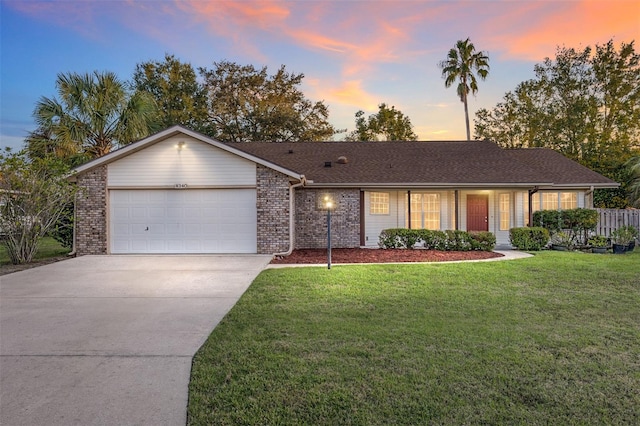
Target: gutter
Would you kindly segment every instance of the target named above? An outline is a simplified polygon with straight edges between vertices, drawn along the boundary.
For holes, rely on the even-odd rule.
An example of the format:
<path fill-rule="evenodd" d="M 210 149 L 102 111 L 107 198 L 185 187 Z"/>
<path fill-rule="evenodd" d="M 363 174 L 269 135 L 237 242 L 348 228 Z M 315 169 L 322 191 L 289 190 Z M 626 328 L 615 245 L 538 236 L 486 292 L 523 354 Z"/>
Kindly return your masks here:
<path fill-rule="evenodd" d="M 303 186 L 307 183 L 305 176 L 301 174 L 300 182 L 292 185 L 290 185 L 289 192 L 290 204 L 289 227 L 289 247 L 286 252 L 274 253 L 273 256 L 287 256 L 291 254 L 294 248 L 294 234 L 295 228 L 294 205 L 294 192 L 296 188 Z"/>
<path fill-rule="evenodd" d="M 306 181 L 309 188 L 356 188 L 389 189 L 421 189 L 425 188 L 434 189 L 482 189 L 505 188 L 529 188 L 532 186 L 544 186 L 553 187 L 554 184 L 546 182 L 542 183 L 459 183 L 455 184 L 449 183 L 364 183 L 360 182 L 348 183 L 322 183 L 310 181 Z"/>
<path fill-rule="evenodd" d="M 590 208 L 593 208 L 594 202 L 594 196 L 593 198 L 594 191 L 595 189 L 593 185 L 592 185 L 589 190 L 585 192 L 585 203 L 586 205 L 586 200 L 589 199 Z"/>

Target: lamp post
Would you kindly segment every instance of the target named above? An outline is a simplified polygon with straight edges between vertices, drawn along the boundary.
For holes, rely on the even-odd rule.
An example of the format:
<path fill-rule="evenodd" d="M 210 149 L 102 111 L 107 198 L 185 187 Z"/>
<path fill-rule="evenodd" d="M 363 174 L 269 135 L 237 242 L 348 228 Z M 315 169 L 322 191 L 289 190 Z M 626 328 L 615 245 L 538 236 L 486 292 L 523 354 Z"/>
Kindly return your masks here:
<path fill-rule="evenodd" d="M 333 200 L 328 196 L 324 196 L 324 207 L 327 211 L 327 265 L 328 269 L 331 269 L 331 211 L 334 207 Z"/>

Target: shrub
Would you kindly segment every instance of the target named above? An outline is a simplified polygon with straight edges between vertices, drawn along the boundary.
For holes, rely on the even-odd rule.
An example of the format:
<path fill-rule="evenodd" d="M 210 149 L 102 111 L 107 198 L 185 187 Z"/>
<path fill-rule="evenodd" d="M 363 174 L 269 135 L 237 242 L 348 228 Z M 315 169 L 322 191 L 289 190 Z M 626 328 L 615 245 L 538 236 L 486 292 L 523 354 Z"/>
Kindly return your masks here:
<path fill-rule="evenodd" d="M 72 184 L 65 179 L 67 167 L 59 161 L 52 158 L 32 159 L 28 158 L 25 152 L 11 153 L 12 152 L 0 153 L 0 228 L 5 235 L 2 241 L 12 264 L 30 263 L 36 253 L 40 239 L 52 230 L 67 204 L 72 202 L 76 189 Z"/>
<path fill-rule="evenodd" d="M 382 230 L 379 236 L 379 242 L 378 244 L 380 248 L 387 249 L 392 249 L 401 248 L 400 244 L 400 240 L 398 236 L 398 232 L 401 228 L 394 228 L 392 229 L 388 229 Z"/>
<path fill-rule="evenodd" d="M 608 239 L 606 236 L 602 235 L 596 235 L 589 238 L 588 243 L 590 246 L 595 247 L 607 247 L 608 245 Z"/>
<path fill-rule="evenodd" d="M 384 249 L 395 249 L 400 248 L 411 249 L 417 244 L 422 244 L 425 249 L 439 250 L 444 251 L 469 251 L 474 250 L 491 251 L 495 246 L 496 238 L 492 233 L 488 232 L 469 233 L 465 231 L 455 230 L 440 231 L 436 230 L 395 228 L 382 231 L 379 237 L 379 246 Z"/>
<path fill-rule="evenodd" d="M 554 234 L 560 231 L 567 233 L 572 239 L 585 245 L 589 232 L 595 230 L 598 219 L 598 214 L 596 210 L 581 208 L 575 209 L 561 210 L 542 210 L 534 212 L 533 217 L 533 223 L 538 226 L 546 228 L 550 234 Z"/>
<path fill-rule="evenodd" d="M 542 227 L 548 230 L 550 234 L 565 229 L 563 223 L 560 210 L 540 210 L 533 213 L 533 224 L 536 227 Z"/>
<path fill-rule="evenodd" d="M 74 203 L 68 203 L 65 207 L 62 213 L 54 225 L 53 228 L 49 233 L 49 235 L 66 248 L 71 249 L 73 245 L 74 212 Z"/>
<path fill-rule="evenodd" d="M 635 239 L 638 234 L 636 228 L 630 225 L 626 225 L 616 229 L 611 233 L 611 237 L 614 243 L 617 244 L 625 245 L 631 242 Z"/>
<path fill-rule="evenodd" d="M 490 251 L 494 249 L 496 242 L 496 238 L 494 234 L 490 232 L 484 231 L 474 232 L 469 233 L 472 240 L 472 250 Z"/>
<path fill-rule="evenodd" d="M 511 228 L 509 232 L 511 244 L 519 250 L 537 251 L 542 249 L 548 244 L 550 237 L 549 231 L 545 228 L 541 227 L 525 227 L 521 228 Z"/>

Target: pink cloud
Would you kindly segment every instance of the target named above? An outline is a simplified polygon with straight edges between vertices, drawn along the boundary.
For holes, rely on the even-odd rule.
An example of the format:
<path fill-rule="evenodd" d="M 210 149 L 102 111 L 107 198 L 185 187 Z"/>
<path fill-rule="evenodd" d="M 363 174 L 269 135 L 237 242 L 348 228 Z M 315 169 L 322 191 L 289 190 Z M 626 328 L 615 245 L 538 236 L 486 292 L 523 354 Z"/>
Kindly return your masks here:
<path fill-rule="evenodd" d="M 362 80 L 349 80 L 343 82 L 337 86 L 323 90 L 323 92 L 326 96 L 328 102 L 335 102 L 344 105 L 350 105 L 359 109 L 372 110 L 376 109 L 379 102 L 378 98 L 367 93 L 362 87 Z"/>
<path fill-rule="evenodd" d="M 596 44 L 604 44 L 610 39 L 629 42 L 640 37 L 640 2 L 622 0 L 614 1 L 582 0 L 570 2 L 555 2 L 551 3 L 541 2 L 511 3 L 511 7 L 505 9 L 499 21 L 507 24 L 494 23 L 495 33 L 500 35 L 490 37 L 494 46 L 501 46 L 505 56 L 535 61 L 539 61 L 546 57 L 553 57 L 557 46 L 562 45 L 578 48 Z"/>

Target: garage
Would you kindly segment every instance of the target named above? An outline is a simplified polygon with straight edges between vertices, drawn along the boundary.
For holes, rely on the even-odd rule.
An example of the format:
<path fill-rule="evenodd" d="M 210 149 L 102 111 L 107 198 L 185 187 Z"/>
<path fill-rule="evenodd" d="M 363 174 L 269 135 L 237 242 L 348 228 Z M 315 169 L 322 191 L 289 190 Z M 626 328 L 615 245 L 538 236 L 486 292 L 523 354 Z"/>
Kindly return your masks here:
<path fill-rule="evenodd" d="M 109 218 L 110 252 L 114 254 L 195 253 L 257 253 L 256 189 L 118 189 L 109 191 Z"/>

